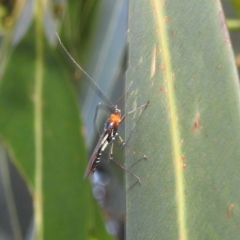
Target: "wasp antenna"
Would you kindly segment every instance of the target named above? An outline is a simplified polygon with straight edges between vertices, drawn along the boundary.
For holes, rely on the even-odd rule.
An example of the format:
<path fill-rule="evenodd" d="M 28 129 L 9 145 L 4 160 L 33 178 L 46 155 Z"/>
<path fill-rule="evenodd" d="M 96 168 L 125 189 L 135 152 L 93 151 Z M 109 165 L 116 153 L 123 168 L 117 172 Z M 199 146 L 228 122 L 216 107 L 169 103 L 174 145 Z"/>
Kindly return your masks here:
<path fill-rule="evenodd" d="M 72 61 L 77 67 L 79 69 L 87 76 L 93 85 L 98 91 L 99 94 L 100 92 L 101 97 L 111 105 L 113 105 L 113 104 L 100 88 L 96 83 L 92 77 L 78 64 L 68 51 L 62 42 L 57 32 L 55 32 L 56 35 L 59 42 L 59 43 L 64 51 Z"/>
<path fill-rule="evenodd" d="M 118 100 L 116 104 L 117 106 L 118 104 L 129 91 L 130 89 L 129 85 L 126 90 Z"/>

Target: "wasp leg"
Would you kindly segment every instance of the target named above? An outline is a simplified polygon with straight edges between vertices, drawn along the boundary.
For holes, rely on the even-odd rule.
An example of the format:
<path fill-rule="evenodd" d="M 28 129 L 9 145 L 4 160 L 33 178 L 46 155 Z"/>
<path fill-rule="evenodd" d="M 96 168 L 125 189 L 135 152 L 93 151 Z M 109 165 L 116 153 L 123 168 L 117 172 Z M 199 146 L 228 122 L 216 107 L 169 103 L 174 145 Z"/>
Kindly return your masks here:
<path fill-rule="evenodd" d="M 115 105 L 119 105 L 118 104 L 124 97 L 129 91 L 130 88 L 128 86 L 126 90 L 118 100 Z"/>
<path fill-rule="evenodd" d="M 141 184 L 140 178 L 129 170 L 123 165 L 115 160 L 112 160 L 113 162 L 127 172 L 131 175 L 136 178 L 139 184 L 140 186 Z"/>
<path fill-rule="evenodd" d="M 119 145 L 120 143 L 121 147 L 125 147 L 133 151 L 133 153 L 136 153 L 142 156 L 142 159 L 147 160 L 147 156 L 141 152 L 136 150 L 132 147 L 126 144 L 123 140 L 119 134 L 118 133 Z"/>
<path fill-rule="evenodd" d="M 122 117 L 120 121 L 120 122 L 124 121 L 124 120 L 126 117 L 127 116 L 130 114 L 131 114 L 140 109 L 143 108 L 147 107 L 149 104 L 149 100 L 147 103 L 142 105 L 127 113 L 123 116 Z"/>
<path fill-rule="evenodd" d="M 112 141 L 109 153 L 109 160 L 107 161 L 112 161 L 114 163 L 118 166 L 120 167 L 127 172 L 137 179 L 137 180 L 140 186 L 141 184 L 140 178 L 125 167 L 125 166 L 114 159 L 113 158 L 113 143 Z"/>
<path fill-rule="evenodd" d="M 113 142 L 111 142 L 111 147 L 110 148 L 109 155 L 108 162 L 111 161 L 113 161 Z"/>

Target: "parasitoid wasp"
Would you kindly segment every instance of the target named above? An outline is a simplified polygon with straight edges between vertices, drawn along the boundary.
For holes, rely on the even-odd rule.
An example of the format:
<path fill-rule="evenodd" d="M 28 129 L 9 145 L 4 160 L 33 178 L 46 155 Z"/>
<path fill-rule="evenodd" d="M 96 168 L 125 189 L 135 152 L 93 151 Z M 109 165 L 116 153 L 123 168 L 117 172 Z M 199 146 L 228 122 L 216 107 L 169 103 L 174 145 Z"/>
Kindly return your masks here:
<path fill-rule="evenodd" d="M 64 51 L 77 67 L 79 69 L 87 76 L 93 85 L 99 92 L 100 94 L 109 104 L 103 104 L 99 103 L 95 113 L 94 121 L 96 120 L 97 114 L 100 106 L 103 105 L 107 107 L 111 112 L 110 116 L 107 120 L 104 125 L 103 133 L 102 133 L 96 146 L 91 156 L 84 174 L 84 179 L 91 173 L 95 172 L 101 159 L 101 155 L 109 144 L 111 144 L 110 151 L 109 160 L 113 161 L 113 143 L 117 135 L 122 145 L 126 145 L 122 139 L 118 134 L 118 127 L 125 119 L 128 115 L 133 113 L 139 109 L 143 108 L 148 106 L 149 101 L 146 103 L 138 107 L 122 116 L 121 111 L 117 106 L 118 102 L 122 99 L 125 93 L 122 95 L 115 105 L 111 103 L 111 102 L 96 83 L 92 77 L 79 65 L 67 50 L 63 44 L 58 34 L 56 33 L 59 42 Z M 138 180 L 139 184 L 141 184 L 139 177 L 124 167 L 122 164 L 115 162 L 118 165 L 133 176 Z M 143 158 L 146 159 L 146 155 L 143 155 Z"/>

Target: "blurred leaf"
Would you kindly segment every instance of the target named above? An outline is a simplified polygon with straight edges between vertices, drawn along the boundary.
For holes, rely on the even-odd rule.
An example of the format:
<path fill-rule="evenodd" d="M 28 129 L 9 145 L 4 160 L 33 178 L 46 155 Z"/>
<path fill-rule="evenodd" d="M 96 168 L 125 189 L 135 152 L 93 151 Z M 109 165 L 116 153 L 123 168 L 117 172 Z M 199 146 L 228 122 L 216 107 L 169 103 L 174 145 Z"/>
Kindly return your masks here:
<path fill-rule="evenodd" d="M 55 45 L 57 41 L 56 35 L 55 33 L 59 28 L 60 23 L 61 23 L 66 10 L 67 2 L 67 0 L 57 1 L 59 0 L 50 0 L 45 3 L 43 16 L 44 31 L 49 44 L 51 45 Z M 72 5 L 75 1 L 71 1 Z M 79 32 L 74 32 L 77 34 L 79 34 Z"/>
<path fill-rule="evenodd" d="M 1 82 L 0 91 L 0 110 L 1 114 L 0 125 L 0 135 L 10 153 L 11 157 L 29 186 L 33 199 L 35 215 L 36 239 L 109 239 L 109 235 L 105 231 L 102 220 L 98 212 L 97 207 L 90 194 L 90 182 L 82 180 L 86 164 L 86 152 L 82 135 L 83 128 L 79 120 L 79 113 L 75 93 L 69 81 L 68 69 L 54 50 L 49 48 L 45 40 L 42 23 L 42 9 L 38 8 L 35 25 L 31 29 L 12 55 Z"/>
<path fill-rule="evenodd" d="M 19 4 L 17 0 L 15 6 L 15 12 L 14 19 L 15 21 L 13 30 L 12 35 L 12 45 L 15 45 L 20 42 L 31 25 L 33 19 L 34 3 L 33 1 L 29 0 L 25 1 L 20 1 Z"/>
<path fill-rule="evenodd" d="M 229 30 L 239 30 L 240 28 L 240 20 L 238 19 L 227 19 L 226 22 L 227 26 Z"/>
<path fill-rule="evenodd" d="M 0 77 L 2 76 L 13 46 L 17 44 L 21 39 L 29 28 L 32 19 L 33 13 L 33 2 L 28 0 L 26 1 L 7 1 L 3 2 L 0 6 L 1 15 L 0 40 L 1 40 L 0 45 Z"/>
<path fill-rule="evenodd" d="M 239 17 L 240 15 L 240 1 L 238 0 L 230 0 L 230 1 L 233 5 L 238 13 Z"/>
<path fill-rule="evenodd" d="M 34 112 L 34 85 L 36 81 L 36 68 L 35 63 L 38 57 L 33 51 L 29 51 L 29 49 L 34 49 L 33 41 L 28 38 L 15 51 L 7 68 L 0 91 L 0 111 L 1 113 L 0 128 L 1 135 L 8 147 L 16 164 L 26 179 L 32 192 L 34 202 L 39 204 L 40 210 L 35 213 L 37 218 L 42 217 L 41 221 L 37 227 L 44 231 L 45 239 L 52 239 L 56 237 L 59 239 L 73 238 L 76 236 L 85 238 L 87 223 L 86 219 L 87 213 L 87 209 L 84 205 L 89 197 L 89 184 L 82 181 L 83 168 L 86 157 L 82 138 L 80 136 L 80 129 L 78 113 L 76 102 L 73 96 L 73 91 L 67 80 L 67 75 L 63 72 L 64 67 L 53 54 L 50 49 L 45 48 L 44 55 L 45 63 L 44 65 L 42 83 L 43 91 L 40 99 L 35 100 L 43 103 L 41 111 L 42 119 L 35 117 Z M 37 134 L 34 125 L 38 120 L 42 120 L 42 125 L 38 126 L 40 131 Z M 42 144 L 42 148 L 36 145 L 36 140 Z M 35 185 L 39 181 L 40 186 Z M 43 155 L 40 159 L 38 155 Z M 15 70 L 18 65 L 18 71 Z M 71 221 L 71 227 L 68 226 Z"/>
<path fill-rule="evenodd" d="M 92 37 L 95 32 L 96 28 L 96 22 L 98 15 L 99 1 L 90 0 L 88 1 L 72 1 L 68 3 L 63 24 L 62 25 L 64 31 L 62 33 L 63 37 L 63 41 L 66 42 L 66 45 L 72 55 L 76 59 L 81 61 L 87 57 L 91 56 L 89 53 Z"/>
<path fill-rule="evenodd" d="M 0 183 L 1 195 L 0 195 L 2 211 L 1 210 L 2 216 L 1 220 L 5 222 L 5 225 L 8 221 L 11 222 L 11 226 L 12 232 L 10 233 L 11 237 L 18 240 L 22 240 L 21 228 L 20 226 L 22 222 L 18 221 L 16 202 L 14 201 L 13 192 L 10 175 L 9 164 L 9 157 L 6 150 L 2 144 L 1 142 L 0 145 Z M 6 239 L 8 238 L 3 236 L 2 236 L 5 229 L 2 226 L 1 231 L 1 238 Z M 6 213 L 10 214 L 9 215 L 9 220 L 6 221 Z M 25 215 L 25 219 L 29 218 L 28 217 L 26 213 Z M 6 199 L 6 204 L 4 204 L 4 199 Z"/>
<path fill-rule="evenodd" d="M 240 213 L 239 208 L 240 194 L 238 190 L 240 183 L 239 173 L 240 141 L 239 83 L 232 51 L 223 13 L 219 2 L 213 1 L 192 1 L 187 3 L 172 1 L 146 1 L 141 4 L 134 0 L 130 2 L 129 15 L 129 67 L 127 77 L 127 84 L 134 90 L 129 94 L 126 104 L 128 110 L 132 109 L 150 99 L 150 104 L 142 114 L 138 113 L 126 119 L 126 134 L 131 145 L 148 156 L 148 161 L 137 161 L 138 157 L 127 153 L 126 162 L 126 167 L 141 178 L 142 186 L 135 185 L 136 180 L 128 174 L 126 178 L 127 190 L 127 218 L 126 235 L 128 239 L 237 239 L 240 234 Z"/>

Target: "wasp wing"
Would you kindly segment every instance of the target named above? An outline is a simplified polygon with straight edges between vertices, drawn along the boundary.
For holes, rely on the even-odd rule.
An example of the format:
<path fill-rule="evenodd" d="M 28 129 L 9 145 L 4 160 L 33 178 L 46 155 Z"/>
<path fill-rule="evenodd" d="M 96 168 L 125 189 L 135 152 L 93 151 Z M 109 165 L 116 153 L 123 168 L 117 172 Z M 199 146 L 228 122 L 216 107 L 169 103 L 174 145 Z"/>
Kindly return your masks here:
<path fill-rule="evenodd" d="M 104 131 L 102 135 L 101 135 L 97 144 L 92 154 L 87 166 L 86 171 L 85 169 L 84 180 L 92 171 L 92 169 L 93 165 L 97 159 L 100 148 L 101 149 L 109 135 L 108 131 Z"/>

